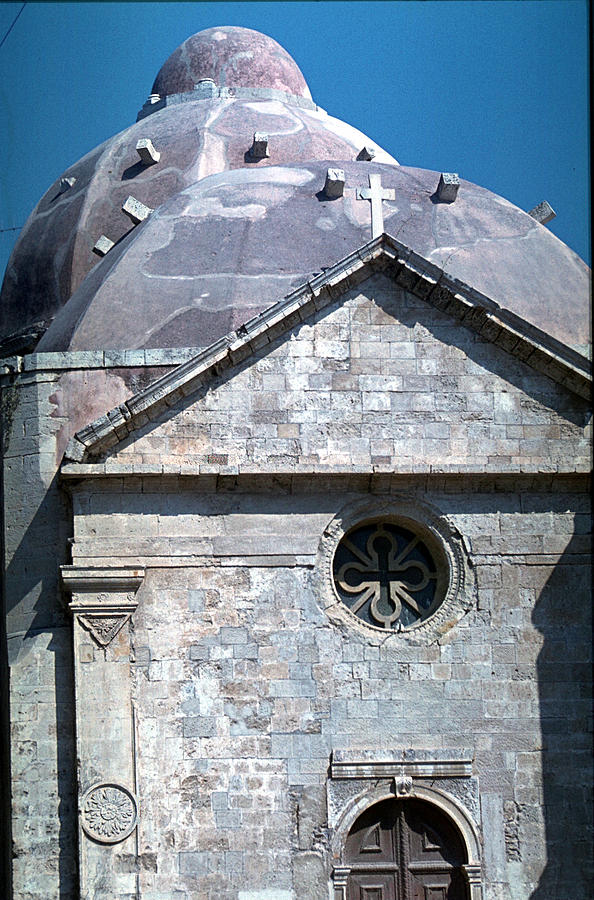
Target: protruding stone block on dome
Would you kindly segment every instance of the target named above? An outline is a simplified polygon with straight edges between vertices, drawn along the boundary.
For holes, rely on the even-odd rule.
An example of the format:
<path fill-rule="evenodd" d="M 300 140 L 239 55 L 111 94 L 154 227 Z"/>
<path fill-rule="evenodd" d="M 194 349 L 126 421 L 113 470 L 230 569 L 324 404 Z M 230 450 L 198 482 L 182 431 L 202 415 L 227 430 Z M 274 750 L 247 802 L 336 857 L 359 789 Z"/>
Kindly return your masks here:
<path fill-rule="evenodd" d="M 374 147 L 370 145 L 364 145 L 355 159 L 363 161 L 368 161 L 372 160 L 376 156 L 376 152 Z"/>
<path fill-rule="evenodd" d="M 251 157 L 255 159 L 262 159 L 270 156 L 268 147 L 269 143 L 269 139 L 268 134 L 261 132 L 255 132 L 253 136 L 253 141 L 249 152 Z"/>
<path fill-rule="evenodd" d="M 149 115 L 150 113 L 155 111 L 155 107 L 159 104 L 158 108 L 162 108 L 164 104 L 159 93 L 151 93 L 143 105 L 137 116 L 137 121 Z"/>
<path fill-rule="evenodd" d="M 153 211 L 153 209 L 145 205 L 140 201 L 130 195 L 122 206 L 122 211 L 136 224 L 138 224 L 146 219 Z"/>
<path fill-rule="evenodd" d="M 76 182 L 76 177 L 64 177 L 60 179 L 58 194 L 60 195 L 68 190 L 73 187 Z"/>
<path fill-rule="evenodd" d="M 345 183 L 345 177 L 343 169 L 327 169 L 324 191 L 325 196 L 329 199 L 335 199 L 343 196 Z"/>
<path fill-rule="evenodd" d="M 143 165 L 148 166 L 155 164 L 160 160 L 161 153 L 156 150 L 149 138 L 143 138 L 138 140 L 136 147 L 137 152 Z"/>
<path fill-rule="evenodd" d="M 194 90 L 195 94 L 198 99 L 210 99 L 218 96 L 218 89 L 214 79 L 206 78 L 198 81 L 194 86 Z"/>
<path fill-rule="evenodd" d="M 105 256 L 114 245 L 114 242 L 105 235 L 101 235 L 95 244 L 93 248 L 93 252 L 100 256 Z"/>
<path fill-rule="evenodd" d="M 445 202 L 450 203 L 455 201 L 458 193 L 460 183 L 458 173 L 441 173 L 437 189 L 437 199 L 441 202 Z"/>
<path fill-rule="evenodd" d="M 556 213 L 547 201 L 543 201 L 535 207 L 529 211 L 529 215 L 541 224 L 545 225 L 546 224 L 556 217 Z"/>

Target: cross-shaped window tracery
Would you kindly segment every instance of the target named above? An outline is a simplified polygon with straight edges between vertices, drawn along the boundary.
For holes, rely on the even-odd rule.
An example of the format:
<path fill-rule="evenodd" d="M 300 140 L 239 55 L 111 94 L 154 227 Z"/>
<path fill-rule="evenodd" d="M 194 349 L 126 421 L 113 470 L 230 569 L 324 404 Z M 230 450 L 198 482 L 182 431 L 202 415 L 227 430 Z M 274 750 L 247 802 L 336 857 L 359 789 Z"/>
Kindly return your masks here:
<path fill-rule="evenodd" d="M 387 629 L 399 630 L 410 627 L 432 614 L 441 600 L 440 587 L 444 579 L 439 567 L 422 536 L 402 525 L 390 522 L 372 522 L 352 529 L 340 541 L 334 558 L 333 569 L 335 587 L 340 598 L 352 612 L 370 625 Z"/>

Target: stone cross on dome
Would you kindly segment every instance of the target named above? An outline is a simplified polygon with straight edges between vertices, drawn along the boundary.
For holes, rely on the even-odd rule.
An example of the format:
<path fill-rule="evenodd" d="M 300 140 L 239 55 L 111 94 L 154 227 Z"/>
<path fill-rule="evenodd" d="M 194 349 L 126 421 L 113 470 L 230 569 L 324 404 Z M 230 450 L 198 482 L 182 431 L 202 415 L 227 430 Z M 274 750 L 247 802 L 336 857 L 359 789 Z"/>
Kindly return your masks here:
<path fill-rule="evenodd" d="M 384 232 L 382 202 L 385 200 L 395 200 L 395 189 L 382 189 L 381 178 L 381 174 L 374 173 L 368 175 L 369 181 L 369 188 L 365 188 L 357 190 L 357 199 L 368 200 L 371 202 L 371 220 L 372 240 L 380 235 Z"/>

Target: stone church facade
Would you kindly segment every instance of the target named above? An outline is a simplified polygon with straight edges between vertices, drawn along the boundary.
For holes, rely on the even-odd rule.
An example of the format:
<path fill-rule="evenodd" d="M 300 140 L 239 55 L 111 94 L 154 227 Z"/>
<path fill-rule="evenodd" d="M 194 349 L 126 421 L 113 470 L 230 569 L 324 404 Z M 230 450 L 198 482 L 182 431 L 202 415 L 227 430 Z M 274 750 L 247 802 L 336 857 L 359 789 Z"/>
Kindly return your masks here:
<path fill-rule="evenodd" d="M 586 900 L 590 895 L 590 442 L 587 268 L 538 221 L 502 199 L 453 175 L 403 167 L 364 137 L 316 107 L 296 65 L 273 40 L 245 29 L 223 28 L 195 34 L 164 64 L 136 124 L 78 162 L 39 202 L 12 256 L 3 287 L 3 531 L 11 741 L 4 788 L 11 821 L 10 894 L 20 900 L 55 898 L 179 900 Z"/>

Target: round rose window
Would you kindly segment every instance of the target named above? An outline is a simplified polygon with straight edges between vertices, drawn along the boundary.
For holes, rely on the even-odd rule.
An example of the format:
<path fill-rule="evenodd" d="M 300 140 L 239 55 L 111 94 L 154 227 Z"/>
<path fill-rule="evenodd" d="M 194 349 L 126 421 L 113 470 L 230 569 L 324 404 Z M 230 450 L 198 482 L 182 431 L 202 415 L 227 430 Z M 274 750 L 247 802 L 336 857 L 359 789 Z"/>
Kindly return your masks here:
<path fill-rule="evenodd" d="M 399 630 L 410 628 L 423 621 L 434 613 L 444 598 L 447 590 L 448 570 L 446 558 L 435 537 L 429 532 L 408 522 L 375 521 L 357 526 L 346 533 L 339 542 L 333 560 L 334 586 L 339 597 L 352 613 L 369 625 L 384 629 Z"/>

